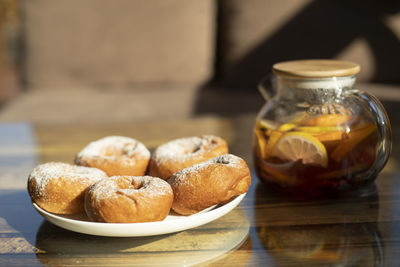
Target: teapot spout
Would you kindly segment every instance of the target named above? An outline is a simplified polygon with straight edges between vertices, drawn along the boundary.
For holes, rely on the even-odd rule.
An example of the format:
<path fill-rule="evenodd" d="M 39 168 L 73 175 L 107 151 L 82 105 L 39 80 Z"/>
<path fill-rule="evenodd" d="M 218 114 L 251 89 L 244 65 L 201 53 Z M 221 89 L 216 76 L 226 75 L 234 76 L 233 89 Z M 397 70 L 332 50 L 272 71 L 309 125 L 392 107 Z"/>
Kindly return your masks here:
<path fill-rule="evenodd" d="M 269 101 L 275 96 L 276 92 L 276 77 L 273 75 L 271 74 L 266 76 L 262 79 L 261 80 L 258 85 L 258 90 L 262 96 L 266 101 Z"/>

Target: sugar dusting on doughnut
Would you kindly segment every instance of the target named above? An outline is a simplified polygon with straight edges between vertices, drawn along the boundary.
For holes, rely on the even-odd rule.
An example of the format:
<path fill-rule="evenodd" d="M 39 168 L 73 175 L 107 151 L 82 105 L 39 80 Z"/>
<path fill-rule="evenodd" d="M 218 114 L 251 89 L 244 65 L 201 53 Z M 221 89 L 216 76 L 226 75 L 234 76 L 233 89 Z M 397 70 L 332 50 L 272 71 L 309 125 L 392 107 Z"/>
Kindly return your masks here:
<path fill-rule="evenodd" d="M 81 151 L 77 155 L 74 162 L 79 165 L 95 167 L 105 171 L 109 176 L 120 175 L 125 175 L 140 176 L 145 174 L 150 157 L 150 151 L 140 142 L 132 138 L 121 136 L 109 136 L 90 143 Z"/>
<path fill-rule="evenodd" d="M 123 155 L 130 157 L 135 156 L 139 158 L 145 158 L 150 156 L 150 152 L 143 144 L 136 140 L 128 137 L 120 136 L 109 136 L 90 143 L 80 152 L 78 153 L 78 157 L 84 157 L 97 156 L 101 155 L 103 157 L 117 157 Z"/>
<path fill-rule="evenodd" d="M 134 181 L 131 177 L 124 176 L 115 176 L 103 180 L 103 181 L 96 186 L 91 189 L 93 195 L 96 199 L 96 201 L 100 201 L 107 198 L 118 197 L 118 194 L 123 194 L 129 196 L 139 193 L 144 190 L 151 186 L 151 190 L 147 192 L 150 197 L 158 195 L 166 194 L 169 188 L 165 181 L 155 177 L 145 176 L 135 177 Z M 118 179 L 123 179 L 128 181 L 128 187 L 119 187 L 115 180 Z"/>
<path fill-rule="evenodd" d="M 138 177 L 130 176 L 114 176 L 102 180 L 92 185 L 88 190 L 85 197 L 85 210 L 89 218 L 94 221 L 105 222 L 123 223 L 130 222 L 143 222 L 163 220 L 169 213 L 173 199 L 173 193 L 169 184 L 160 178 L 147 176 Z"/>
<path fill-rule="evenodd" d="M 211 135 L 203 135 L 205 136 L 197 137 L 179 138 L 167 143 L 160 146 L 155 152 L 156 156 L 155 159 L 159 162 L 170 160 L 175 161 L 179 161 L 186 160 L 189 158 L 193 158 L 203 153 L 207 150 L 211 150 L 213 146 L 219 144 L 220 141 L 219 138 Z"/>
<path fill-rule="evenodd" d="M 198 174 L 199 174 L 207 168 L 212 164 L 223 164 L 228 166 L 232 168 L 240 168 L 243 164 L 243 160 L 242 160 L 238 157 L 231 154 L 226 154 L 208 160 L 194 165 L 188 168 L 186 168 L 180 171 L 174 175 L 174 179 L 168 180 L 168 182 L 175 183 L 190 183 L 190 179 L 187 179 L 187 175 L 192 176 Z"/>
<path fill-rule="evenodd" d="M 48 163 L 42 164 L 33 169 L 28 178 L 28 190 L 33 201 L 37 203 L 41 207 L 50 212 L 70 214 L 73 213 L 78 213 L 83 211 L 83 192 L 92 184 L 107 176 L 104 172 L 98 169 L 94 168 L 79 166 L 58 162 L 50 162 Z"/>
<path fill-rule="evenodd" d="M 211 158 L 228 153 L 228 147 L 226 141 L 219 137 L 211 135 L 204 135 L 199 137 L 191 137 L 175 139 L 158 147 L 154 152 L 151 158 L 149 168 L 150 175 L 156 176 L 167 180 L 171 175 L 180 170 Z"/>
<path fill-rule="evenodd" d="M 89 183 L 93 183 L 107 176 L 104 172 L 98 169 L 89 167 L 77 166 L 59 162 L 51 162 L 39 165 L 35 168 L 33 170 L 29 176 L 28 181 L 35 179 L 36 185 L 34 193 L 38 195 L 43 195 L 47 192 L 44 189 L 52 179 L 59 182 L 61 177 L 66 180 L 70 181 L 71 183 L 75 183 L 83 179 L 88 181 Z"/>
<path fill-rule="evenodd" d="M 175 212 L 184 215 L 188 215 L 196 213 L 204 209 L 216 204 L 227 201 L 236 196 L 247 192 L 251 182 L 250 170 L 244 160 L 231 154 L 226 154 L 189 167 L 179 171 L 170 177 L 167 181 L 172 187 L 174 194 L 174 201 L 172 207 Z"/>

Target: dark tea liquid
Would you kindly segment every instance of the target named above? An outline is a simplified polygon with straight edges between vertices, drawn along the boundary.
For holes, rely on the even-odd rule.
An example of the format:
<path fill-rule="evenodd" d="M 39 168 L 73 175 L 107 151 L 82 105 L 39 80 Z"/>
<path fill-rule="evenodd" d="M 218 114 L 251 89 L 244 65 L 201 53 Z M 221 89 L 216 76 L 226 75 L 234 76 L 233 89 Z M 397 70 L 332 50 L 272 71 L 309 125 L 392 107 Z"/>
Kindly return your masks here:
<path fill-rule="evenodd" d="M 359 116 L 335 114 L 326 114 L 315 117 L 305 119 L 272 127 L 266 121 L 258 120 L 254 132 L 254 157 L 257 176 L 264 182 L 275 185 L 291 193 L 305 193 L 315 195 L 325 192 L 335 192 L 359 187 L 373 180 L 369 171 L 375 162 L 376 158 L 378 139 L 377 129 L 375 123 Z"/>

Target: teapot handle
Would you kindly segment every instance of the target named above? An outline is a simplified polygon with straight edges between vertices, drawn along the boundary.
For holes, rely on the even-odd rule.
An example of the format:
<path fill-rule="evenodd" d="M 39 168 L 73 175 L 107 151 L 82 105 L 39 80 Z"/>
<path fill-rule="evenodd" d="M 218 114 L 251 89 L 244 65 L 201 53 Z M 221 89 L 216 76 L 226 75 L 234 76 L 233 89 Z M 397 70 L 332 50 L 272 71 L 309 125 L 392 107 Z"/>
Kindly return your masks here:
<path fill-rule="evenodd" d="M 376 116 L 376 122 L 379 138 L 381 142 L 378 148 L 377 160 L 375 164 L 376 168 L 376 173 L 381 171 L 385 165 L 388 159 L 391 152 L 392 144 L 392 134 L 391 125 L 387 114 L 381 102 L 373 95 L 364 91 L 359 90 L 356 94 L 368 104 L 371 109 L 375 112 Z"/>

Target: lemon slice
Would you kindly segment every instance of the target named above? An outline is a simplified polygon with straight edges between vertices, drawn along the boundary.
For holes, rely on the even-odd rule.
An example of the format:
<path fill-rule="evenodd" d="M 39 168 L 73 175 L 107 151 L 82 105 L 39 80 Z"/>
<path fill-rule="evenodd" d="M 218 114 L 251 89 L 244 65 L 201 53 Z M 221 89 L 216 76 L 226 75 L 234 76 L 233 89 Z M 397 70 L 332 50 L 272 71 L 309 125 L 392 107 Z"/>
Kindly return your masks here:
<path fill-rule="evenodd" d="M 276 122 L 264 119 L 261 119 L 257 121 L 257 127 L 263 129 L 269 129 L 274 130 L 278 128 L 278 123 L 276 123 Z"/>
<path fill-rule="evenodd" d="M 339 131 L 343 132 L 344 130 L 345 132 L 345 127 L 339 126 L 299 126 L 301 127 L 296 127 L 296 129 L 294 130 L 298 131 L 305 132 L 313 134 L 314 133 L 316 134 L 323 133 Z"/>
<path fill-rule="evenodd" d="M 325 147 L 318 139 L 314 137 L 310 134 L 302 132 L 288 132 L 283 135 L 276 144 L 274 154 L 278 157 L 284 160 L 288 160 L 293 161 L 301 160 L 303 164 L 317 165 L 318 166 L 327 167 L 328 163 L 328 159 L 327 152 Z"/>
<path fill-rule="evenodd" d="M 295 128 L 297 125 L 293 123 L 284 123 L 286 124 L 282 124 L 278 129 L 278 131 L 284 132 L 289 131 Z"/>

